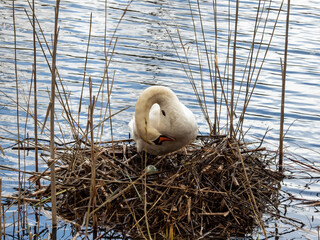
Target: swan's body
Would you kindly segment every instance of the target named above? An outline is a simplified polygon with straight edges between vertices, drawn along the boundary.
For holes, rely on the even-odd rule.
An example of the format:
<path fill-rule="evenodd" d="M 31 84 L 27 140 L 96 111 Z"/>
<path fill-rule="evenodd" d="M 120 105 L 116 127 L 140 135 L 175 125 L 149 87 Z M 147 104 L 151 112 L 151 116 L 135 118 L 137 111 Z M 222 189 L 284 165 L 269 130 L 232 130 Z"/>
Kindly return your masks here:
<path fill-rule="evenodd" d="M 197 124 L 194 115 L 186 106 L 182 104 L 174 93 L 168 87 L 154 86 L 146 89 L 140 96 L 136 104 L 134 117 L 129 124 L 133 138 L 136 143 L 138 152 L 145 150 L 149 153 L 156 155 L 161 155 L 175 151 L 192 142 L 197 137 Z"/>

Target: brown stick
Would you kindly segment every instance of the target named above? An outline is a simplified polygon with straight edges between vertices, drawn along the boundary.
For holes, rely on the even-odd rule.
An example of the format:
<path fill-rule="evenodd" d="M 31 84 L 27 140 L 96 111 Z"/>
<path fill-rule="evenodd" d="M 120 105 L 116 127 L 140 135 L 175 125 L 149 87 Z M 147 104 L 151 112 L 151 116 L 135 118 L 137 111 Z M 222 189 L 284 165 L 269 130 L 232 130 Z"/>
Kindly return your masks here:
<path fill-rule="evenodd" d="M 235 79 L 236 61 L 236 50 L 237 44 L 236 46 L 237 40 L 237 34 L 238 18 L 239 4 L 239 0 L 237 0 L 236 3 L 236 7 L 235 26 L 234 38 L 233 47 L 233 57 L 232 76 L 232 86 L 231 93 L 230 106 L 231 110 L 230 115 L 230 128 L 229 130 L 230 136 L 231 139 L 233 135 L 233 124 L 234 106 L 234 102 L 233 104 L 234 98 L 234 91 Z"/>
<path fill-rule="evenodd" d="M 20 200 L 22 202 L 39 203 L 42 200 L 40 199 L 29 198 L 14 196 L 4 195 L 3 198 L 10 199 Z M 1 200 L 1 196 L 0 194 L 0 198 Z M 1 219 L 0 217 L 0 221 L 1 223 Z"/>
<path fill-rule="evenodd" d="M 239 158 L 240 158 L 244 173 L 245 178 L 247 185 L 249 191 L 248 196 L 250 200 L 254 214 L 261 228 L 266 239 L 268 239 L 266 231 L 264 226 L 263 221 L 259 213 L 259 209 L 258 209 L 255 197 L 252 190 L 250 182 L 245 165 L 243 158 L 241 154 L 241 151 L 238 144 L 237 145 L 237 150 Z"/>
<path fill-rule="evenodd" d="M 37 73 L 36 75 L 37 69 L 37 63 L 36 44 L 36 38 L 35 19 L 35 9 L 34 0 L 32 2 L 33 22 L 33 41 L 34 61 L 33 66 L 34 86 L 34 134 L 35 140 L 34 138 L 35 144 L 35 171 L 37 172 L 39 171 L 38 164 L 38 128 L 37 124 L 38 120 L 37 115 Z M 40 180 L 37 181 L 37 185 L 40 189 Z"/>
<path fill-rule="evenodd" d="M 286 29 L 285 47 L 284 58 L 284 63 L 282 71 L 282 86 L 281 105 L 280 125 L 280 130 L 279 149 L 279 171 L 282 172 L 283 170 L 283 135 L 284 115 L 285 95 L 285 89 L 286 75 L 287 61 L 288 41 L 289 22 L 290 8 L 290 0 L 288 0 L 287 12 Z"/>
<path fill-rule="evenodd" d="M 18 166 L 19 170 L 21 169 L 21 165 L 20 146 L 20 127 L 19 114 L 19 93 L 18 88 L 19 90 L 18 80 L 17 61 L 17 51 L 16 36 L 16 32 L 15 13 L 15 1 L 13 1 L 13 18 L 14 38 L 14 56 L 15 72 L 16 92 L 16 111 L 17 127 L 18 147 Z M 19 197 L 21 194 L 21 176 L 19 171 L 18 180 L 18 191 Z M 20 230 L 20 214 L 18 214 L 18 233 Z M 18 212 L 20 209 L 20 200 L 18 200 Z"/>
<path fill-rule="evenodd" d="M 84 72 L 82 85 L 81 90 L 79 103 L 78 116 L 78 128 L 80 128 L 80 116 L 82 104 L 83 94 L 85 83 L 86 73 L 88 57 L 90 42 L 91 37 L 92 19 L 92 12 L 90 15 L 90 23 L 89 28 L 88 41 L 87 45 L 85 61 L 84 68 Z"/>
<path fill-rule="evenodd" d="M 217 98 L 217 70 L 216 70 L 218 67 L 217 57 L 218 53 L 218 40 L 217 36 L 218 31 L 217 18 L 217 2 L 213 0 L 214 22 L 215 41 L 214 51 L 215 55 L 214 62 L 215 60 L 214 75 L 214 95 L 213 93 L 214 99 L 214 121 L 213 130 L 214 130 L 213 134 L 216 135 L 219 130 L 219 123 L 218 116 L 217 103 L 218 99 Z"/>
<path fill-rule="evenodd" d="M 92 172 L 91 181 L 92 201 L 92 209 L 94 210 L 96 207 L 96 199 L 97 195 L 96 184 L 96 159 L 94 147 L 94 141 L 93 122 L 93 117 L 95 102 L 95 98 L 96 97 L 92 96 L 92 82 L 91 77 L 89 77 L 90 95 L 90 132 L 91 146 L 91 150 Z M 94 231 L 96 231 L 98 226 L 97 225 L 97 218 L 96 214 L 93 214 L 93 227 Z"/>
<path fill-rule="evenodd" d="M 51 77 L 52 75 L 51 84 L 51 97 L 50 101 L 51 105 L 50 114 L 50 150 L 51 184 L 51 193 L 52 215 L 52 226 L 54 230 L 57 226 L 57 216 L 56 201 L 55 168 L 55 157 L 54 134 L 54 111 L 55 111 L 54 107 L 55 97 L 56 75 L 56 56 L 57 52 L 58 32 L 58 22 L 59 6 L 60 0 L 56 0 L 55 13 L 55 17 L 54 38 L 53 47 L 52 62 Z"/>

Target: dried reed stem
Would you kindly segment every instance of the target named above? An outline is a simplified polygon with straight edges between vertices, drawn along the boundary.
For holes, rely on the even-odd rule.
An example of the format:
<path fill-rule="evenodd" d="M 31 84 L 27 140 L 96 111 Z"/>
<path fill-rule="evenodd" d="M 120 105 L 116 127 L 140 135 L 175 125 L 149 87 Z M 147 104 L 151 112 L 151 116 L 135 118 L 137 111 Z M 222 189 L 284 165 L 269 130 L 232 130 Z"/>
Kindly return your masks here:
<path fill-rule="evenodd" d="M 32 17 L 33 23 L 33 44 L 34 60 L 33 67 L 34 95 L 34 118 L 33 116 L 34 122 L 34 135 L 35 153 L 35 171 L 38 172 L 39 170 L 38 165 L 38 128 L 37 121 L 38 123 L 37 104 L 37 63 L 36 38 L 35 19 L 35 7 L 34 0 L 32 2 L 32 7 L 33 19 Z M 40 187 L 40 180 L 37 181 L 37 186 Z"/>
<path fill-rule="evenodd" d="M 146 227 L 149 239 L 152 240 L 152 239 L 149 226 L 148 217 L 148 213 L 147 206 L 148 202 L 147 197 L 147 175 L 145 175 L 144 180 L 144 212 Z M 145 151 L 144 163 L 145 163 L 144 167 L 145 173 L 147 170 L 147 151 Z M 147 144 L 144 145 L 147 146 Z"/>
<path fill-rule="evenodd" d="M 64 101 L 58 87 L 57 86 L 57 80 L 56 82 L 57 98 L 66 113 L 67 119 L 70 125 L 70 128 L 75 138 L 79 134 L 76 134 L 76 129 L 74 125 L 76 122 L 73 118 L 71 114 L 68 114 L 72 112 L 71 111 L 68 102 L 68 97 L 63 85 L 57 66 L 55 70 L 56 72 L 56 76 L 57 74 L 62 89 L 65 100 L 65 103 Z M 35 15 L 35 19 L 38 25 L 38 26 L 43 38 L 48 51 L 51 56 L 51 58 L 53 54 L 50 48 L 42 29 L 40 24 Z M 52 72 L 52 67 L 49 62 L 37 32 L 35 32 L 39 45 L 45 58 L 47 64 L 51 72 Z M 49 115 L 50 110 L 51 106 L 49 102 L 49 105 L 47 113 L 47 114 L 43 123 L 38 122 L 38 124 L 42 124 L 43 128 L 42 127 L 41 133 L 43 133 L 43 131 L 46 125 L 47 118 Z M 25 9 L 25 12 L 31 24 L 32 25 L 34 24 L 31 20 L 29 15 Z M 27 0 L 30 7 L 32 9 L 31 3 Z"/>
<path fill-rule="evenodd" d="M 200 4 L 199 0 L 197 0 L 197 4 L 199 16 L 200 25 L 201 29 L 202 36 L 205 49 L 206 57 L 209 73 L 210 80 L 212 83 L 212 73 L 210 61 L 209 53 L 205 36 L 204 26 L 203 25 L 202 16 L 200 8 Z M 205 90 L 203 84 L 203 79 L 201 71 L 201 67 L 200 69 L 201 79 L 201 86 L 203 94 L 203 101 L 205 106 L 205 110 L 208 117 L 209 116 L 206 101 L 206 97 Z M 209 119 L 209 128 L 210 132 L 213 132 L 212 126 L 210 118 Z M 198 56 L 199 60 L 199 65 L 201 64 L 200 61 L 200 55 Z M 197 46 L 198 49 L 198 42 L 196 42 Z M 190 11 L 192 11 L 191 8 Z M 197 30 L 193 31 L 196 32 L 196 31 Z"/>
<path fill-rule="evenodd" d="M 287 7 L 287 11 L 286 28 L 285 43 L 284 62 L 282 72 L 282 87 L 281 102 L 281 106 L 280 125 L 280 131 L 279 150 L 279 171 L 283 171 L 283 140 L 284 116 L 285 95 L 285 86 L 286 78 L 287 60 L 288 44 L 289 26 L 290 6 L 290 0 L 288 0 Z"/>
<path fill-rule="evenodd" d="M 204 104 L 203 111 L 204 116 L 206 119 L 211 133 L 211 127 L 210 118 L 208 114 L 206 101 L 206 97 L 203 83 L 203 79 L 201 57 L 198 41 L 198 39 L 196 25 L 194 18 L 194 16 L 190 0 L 188 1 L 191 17 L 192 19 L 194 36 L 197 52 L 198 61 L 200 76 L 201 82 L 202 98 L 201 102 Z M 189 67 L 190 75 L 193 81 L 194 81 L 190 67 Z M 185 57 L 187 58 L 187 56 L 185 53 Z M 181 46 L 184 48 L 184 47 L 182 44 Z M 179 38 L 181 39 L 180 36 Z M 199 6 L 198 8 L 200 8 Z M 187 64 L 189 65 L 189 63 Z M 200 9 L 199 10 L 200 12 Z M 179 31 L 178 32 L 179 34 Z"/>
<path fill-rule="evenodd" d="M 261 7 L 261 0 L 259 0 L 259 1 L 256 13 L 255 24 L 254 28 L 252 41 L 250 50 L 248 56 L 244 72 L 243 70 L 243 75 L 241 83 L 238 92 L 238 94 L 234 109 L 238 108 L 237 107 L 241 92 L 242 87 L 244 82 L 245 75 L 247 74 L 246 88 L 245 95 L 245 99 L 249 98 L 248 97 L 250 85 L 255 68 L 256 62 L 259 55 L 260 49 L 263 41 L 265 26 L 263 29 L 263 33 L 261 38 L 260 43 L 256 56 L 255 62 L 253 68 L 252 65 L 254 52 L 256 41 L 256 37 L 258 30 L 260 21 L 259 20 L 259 15 Z M 238 129 L 241 129 L 240 134 L 242 131 L 242 126 L 244 118 L 244 116 L 242 116 L 239 120 L 238 124 L 237 129 L 234 134 L 237 135 Z M 266 25 L 268 18 L 268 14 L 266 18 L 265 23 Z M 264 4 L 262 8 L 261 15 L 262 15 L 264 7 Z M 270 10 L 270 5 L 269 8 Z M 249 69 L 248 67 L 249 64 Z M 269 13 L 269 9 L 268 12 Z"/>
<path fill-rule="evenodd" d="M 6 234 L 5 230 L 6 228 L 6 220 L 5 216 L 4 212 L 5 214 L 4 205 L 2 205 L 2 209 L 1 207 L 2 211 L 2 214 L 3 212 L 2 216 L 1 216 L 3 221 L 2 226 L 0 226 L 1 229 L 3 230 L 2 235 L 5 236 Z"/>
<path fill-rule="evenodd" d="M 59 8 L 60 0 L 56 1 L 55 11 L 55 15 L 54 36 L 53 46 L 52 59 L 52 65 L 51 74 L 52 78 L 51 81 L 51 85 L 50 114 L 50 164 L 49 164 L 51 168 L 51 193 L 52 215 L 52 223 L 53 233 L 55 232 L 54 229 L 56 229 L 57 225 L 57 218 L 56 199 L 56 195 L 55 162 L 55 156 L 54 133 L 54 124 L 55 110 L 54 106 L 55 100 L 56 78 L 56 56 L 57 52 L 58 32 L 58 24 Z"/>
<path fill-rule="evenodd" d="M 16 110 L 17 128 L 18 148 L 18 167 L 19 171 L 18 178 L 18 194 L 20 197 L 21 193 L 21 176 L 20 172 L 21 168 L 21 164 L 20 145 L 20 125 L 19 114 L 20 116 L 19 109 L 19 93 L 18 88 L 19 90 L 18 78 L 17 59 L 17 49 L 16 34 L 16 30 L 15 11 L 15 1 L 13 0 L 13 16 L 14 44 L 14 59 L 15 73 L 16 93 Z M 20 214 L 18 213 L 18 235 L 19 237 L 20 227 Z M 18 198 L 18 212 L 20 211 L 21 206 L 21 202 Z"/>
<path fill-rule="evenodd" d="M 96 161 L 94 141 L 93 122 L 93 115 L 95 102 L 95 98 L 92 94 L 92 80 L 90 76 L 89 78 L 89 99 L 90 103 L 89 110 L 89 120 L 90 136 L 91 148 L 90 146 L 91 154 L 91 181 L 90 194 L 90 198 L 88 206 L 88 210 L 86 222 L 86 234 L 85 234 L 87 237 L 87 232 L 88 228 L 89 220 L 91 206 L 92 204 L 92 210 L 95 210 L 96 206 L 96 198 L 97 194 L 96 183 Z M 94 234 L 95 233 L 98 227 L 97 224 L 97 218 L 96 214 L 92 214 Z"/>
<path fill-rule="evenodd" d="M 108 102 L 107 104 L 105 113 L 104 118 L 106 118 L 107 112 L 109 112 L 109 116 L 108 118 L 110 123 L 111 135 L 111 140 L 113 144 L 113 134 L 112 121 L 111 117 L 115 114 L 111 114 L 111 106 L 110 99 L 112 91 L 114 80 L 114 74 L 110 85 L 109 70 L 109 66 L 111 62 L 114 52 L 118 39 L 115 35 L 120 25 L 120 24 L 133 0 L 129 1 L 120 18 L 114 30 L 109 42 L 108 47 L 107 46 L 107 0 L 105 2 L 105 15 L 104 36 L 104 44 L 105 66 L 104 73 L 97 97 L 98 98 L 100 92 L 102 87 L 104 86 L 105 80 L 106 78 L 107 80 L 107 86 Z M 104 124 L 105 119 L 97 126 L 101 127 L 101 135 L 102 137 Z M 116 156 L 114 155 L 114 150 L 113 152 L 113 156 Z M 112 45 L 113 42 L 113 47 Z"/>
<path fill-rule="evenodd" d="M 109 75 L 107 72 L 107 86 L 108 102 L 109 119 L 110 127 L 110 132 L 111 136 L 112 146 L 113 157 L 115 158 L 114 143 L 113 134 L 112 119 L 111 115 L 112 117 L 111 108 L 111 93 L 114 80 L 114 76 L 112 80 L 111 87 L 110 84 L 109 79 Z"/>
<path fill-rule="evenodd" d="M 185 67 L 184 62 L 181 58 L 177 48 L 170 33 L 167 28 L 166 31 L 174 48 L 180 63 L 193 89 L 194 93 L 196 97 L 201 110 L 207 122 L 209 127 L 211 128 L 211 124 L 209 116 L 208 116 L 206 107 L 204 107 L 203 103 L 197 88 L 194 80 L 193 75 L 189 61 L 188 54 L 179 31 L 179 28 L 177 24 L 177 33 L 181 47 L 183 51 L 185 59 L 186 59 L 185 64 L 186 62 L 187 67 Z"/>
<path fill-rule="evenodd" d="M 249 197 L 253 212 L 262 230 L 266 240 L 267 239 L 268 239 L 267 235 L 263 222 L 261 215 L 259 213 L 259 209 L 256 201 L 256 197 L 254 196 L 250 182 L 251 182 L 249 179 L 244 161 L 238 144 L 236 144 L 239 157 L 240 160 L 243 168 L 244 174 L 248 189 L 249 189 L 248 197 Z"/>
<path fill-rule="evenodd" d="M 234 35 L 233 46 L 233 56 L 232 75 L 232 83 L 231 90 L 230 109 L 231 109 L 230 114 L 230 127 L 229 131 L 230 137 L 231 139 L 233 136 L 233 117 L 235 109 L 234 108 L 234 94 L 235 80 L 236 62 L 236 57 L 237 39 L 237 34 L 238 20 L 239 4 L 239 0 L 237 0 L 236 2 L 236 6 L 235 25 Z"/>
<path fill-rule="evenodd" d="M 82 104 L 83 94 L 85 82 L 86 74 L 87 65 L 89 49 L 91 36 L 92 22 L 92 13 L 90 13 L 90 23 L 89 28 L 88 41 L 87 45 L 85 61 L 84 68 L 84 72 L 82 85 L 80 97 L 79 103 L 78 116 L 78 126 L 80 129 L 80 116 Z M 78 131 L 80 132 L 79 129 Z"/>
<path fill-rule="evenodd" d="M 218 34 L 217 15 L 217 1 L 215 0 L 213 2 L 214 21 L 215 40 L 214 51 L 214 94 L 214 121 L 213 130 L 214 130 L 213 134 L 216 135 L 219 130 L 219 124 L 217 106 L 217 75 L 218 63 L 217 59 L 218 51 Z"/>
<path fill-rule="evenodd" d="M 152 240 L 152 239 L 149 226 L 148 218 L 147 203 L 148 203 L 147 196 L 147 164 L 148 160 L 147 149 L 147 144 L 145 144 L 144 151 L 144 158 L 143 156 L 144 162 L 144 183 L 143 181 L 144 187 L 144 200 L 143 198 L 144 204 L 144 214 L 146 227 L 149 239 Z M 145 139 L 148 139 L 148 133 L 147 129 L 148 123 L 146 119 L 145 120 L 145 133 L 146 131 Z"/>
<path fill-rule="evenodd" d="M 271 35 L 267 44 L 267 48 L 266 49 L 260 66 L 257 68 L 258 70 L 255 81 L 254 82 L 250 92 L 246 97 L 245 100 L 241 114 L 239 118 L 240 120 L 239 124 L 238 124 L 236 132 L 238 132 L 240 129 L 240 125 L 242 126 L 245 114 L 256 86 L 261 72 L 266 58 L 273 39 L 276 28 L 279 18 L 281 11 L 282 13 L 282 8 L 284 0 L 282 0 L 280 7 L 279 7 L 277 16 L 275 21 L 273 27 Z M 258 58 L 258 54 L 257 52 L 255 63 L 253 67 L 252 73 L 251 75 L 249 84 L 251 84 L 252 78 L 253 78 L 253 74 L 256 68 L 256 63 Z M 268 9 L 270 9 L 270 4 L 269 7 Z M 261 47 L 260 45 L 259 50 Z"/>

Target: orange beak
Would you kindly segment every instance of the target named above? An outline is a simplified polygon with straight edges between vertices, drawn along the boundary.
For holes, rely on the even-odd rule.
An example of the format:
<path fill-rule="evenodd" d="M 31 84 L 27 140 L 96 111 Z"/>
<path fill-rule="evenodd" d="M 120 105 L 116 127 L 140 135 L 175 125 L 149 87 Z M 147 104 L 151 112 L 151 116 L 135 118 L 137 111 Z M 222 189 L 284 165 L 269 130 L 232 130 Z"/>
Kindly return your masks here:
<path fill-rule="evenodd" d="M 161 145 L 163 142 L 168 141 L 175 141 L 175 140 L 174 138 L 163 135 L 160 135 L 157 139 L 153 141 L 156 145 Z"/>

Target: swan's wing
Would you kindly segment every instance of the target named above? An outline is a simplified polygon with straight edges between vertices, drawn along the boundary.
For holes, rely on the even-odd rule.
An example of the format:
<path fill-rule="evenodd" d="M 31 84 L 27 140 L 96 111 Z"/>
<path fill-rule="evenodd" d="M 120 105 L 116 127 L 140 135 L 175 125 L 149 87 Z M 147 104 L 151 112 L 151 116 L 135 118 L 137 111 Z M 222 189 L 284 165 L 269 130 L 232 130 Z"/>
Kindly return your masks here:
<path fill-rule="evenodd" d="M 132 137 L 136 143 L 137 151 L 140 152 L 144 149 L 144 144 L 145 144 L 144 142 L 137 132 L 136 127 L 135 121 L 135 117 L 134 114 L 131 120 L 128 125 L 129 125 L 130 130 Z"/>
<path fill-rule="evenodd" d="M 135 127 L 135 118 L 134 114 L 130 121 L 128 125 L 130 129 L 130 132 L 133 138 Z"/>

